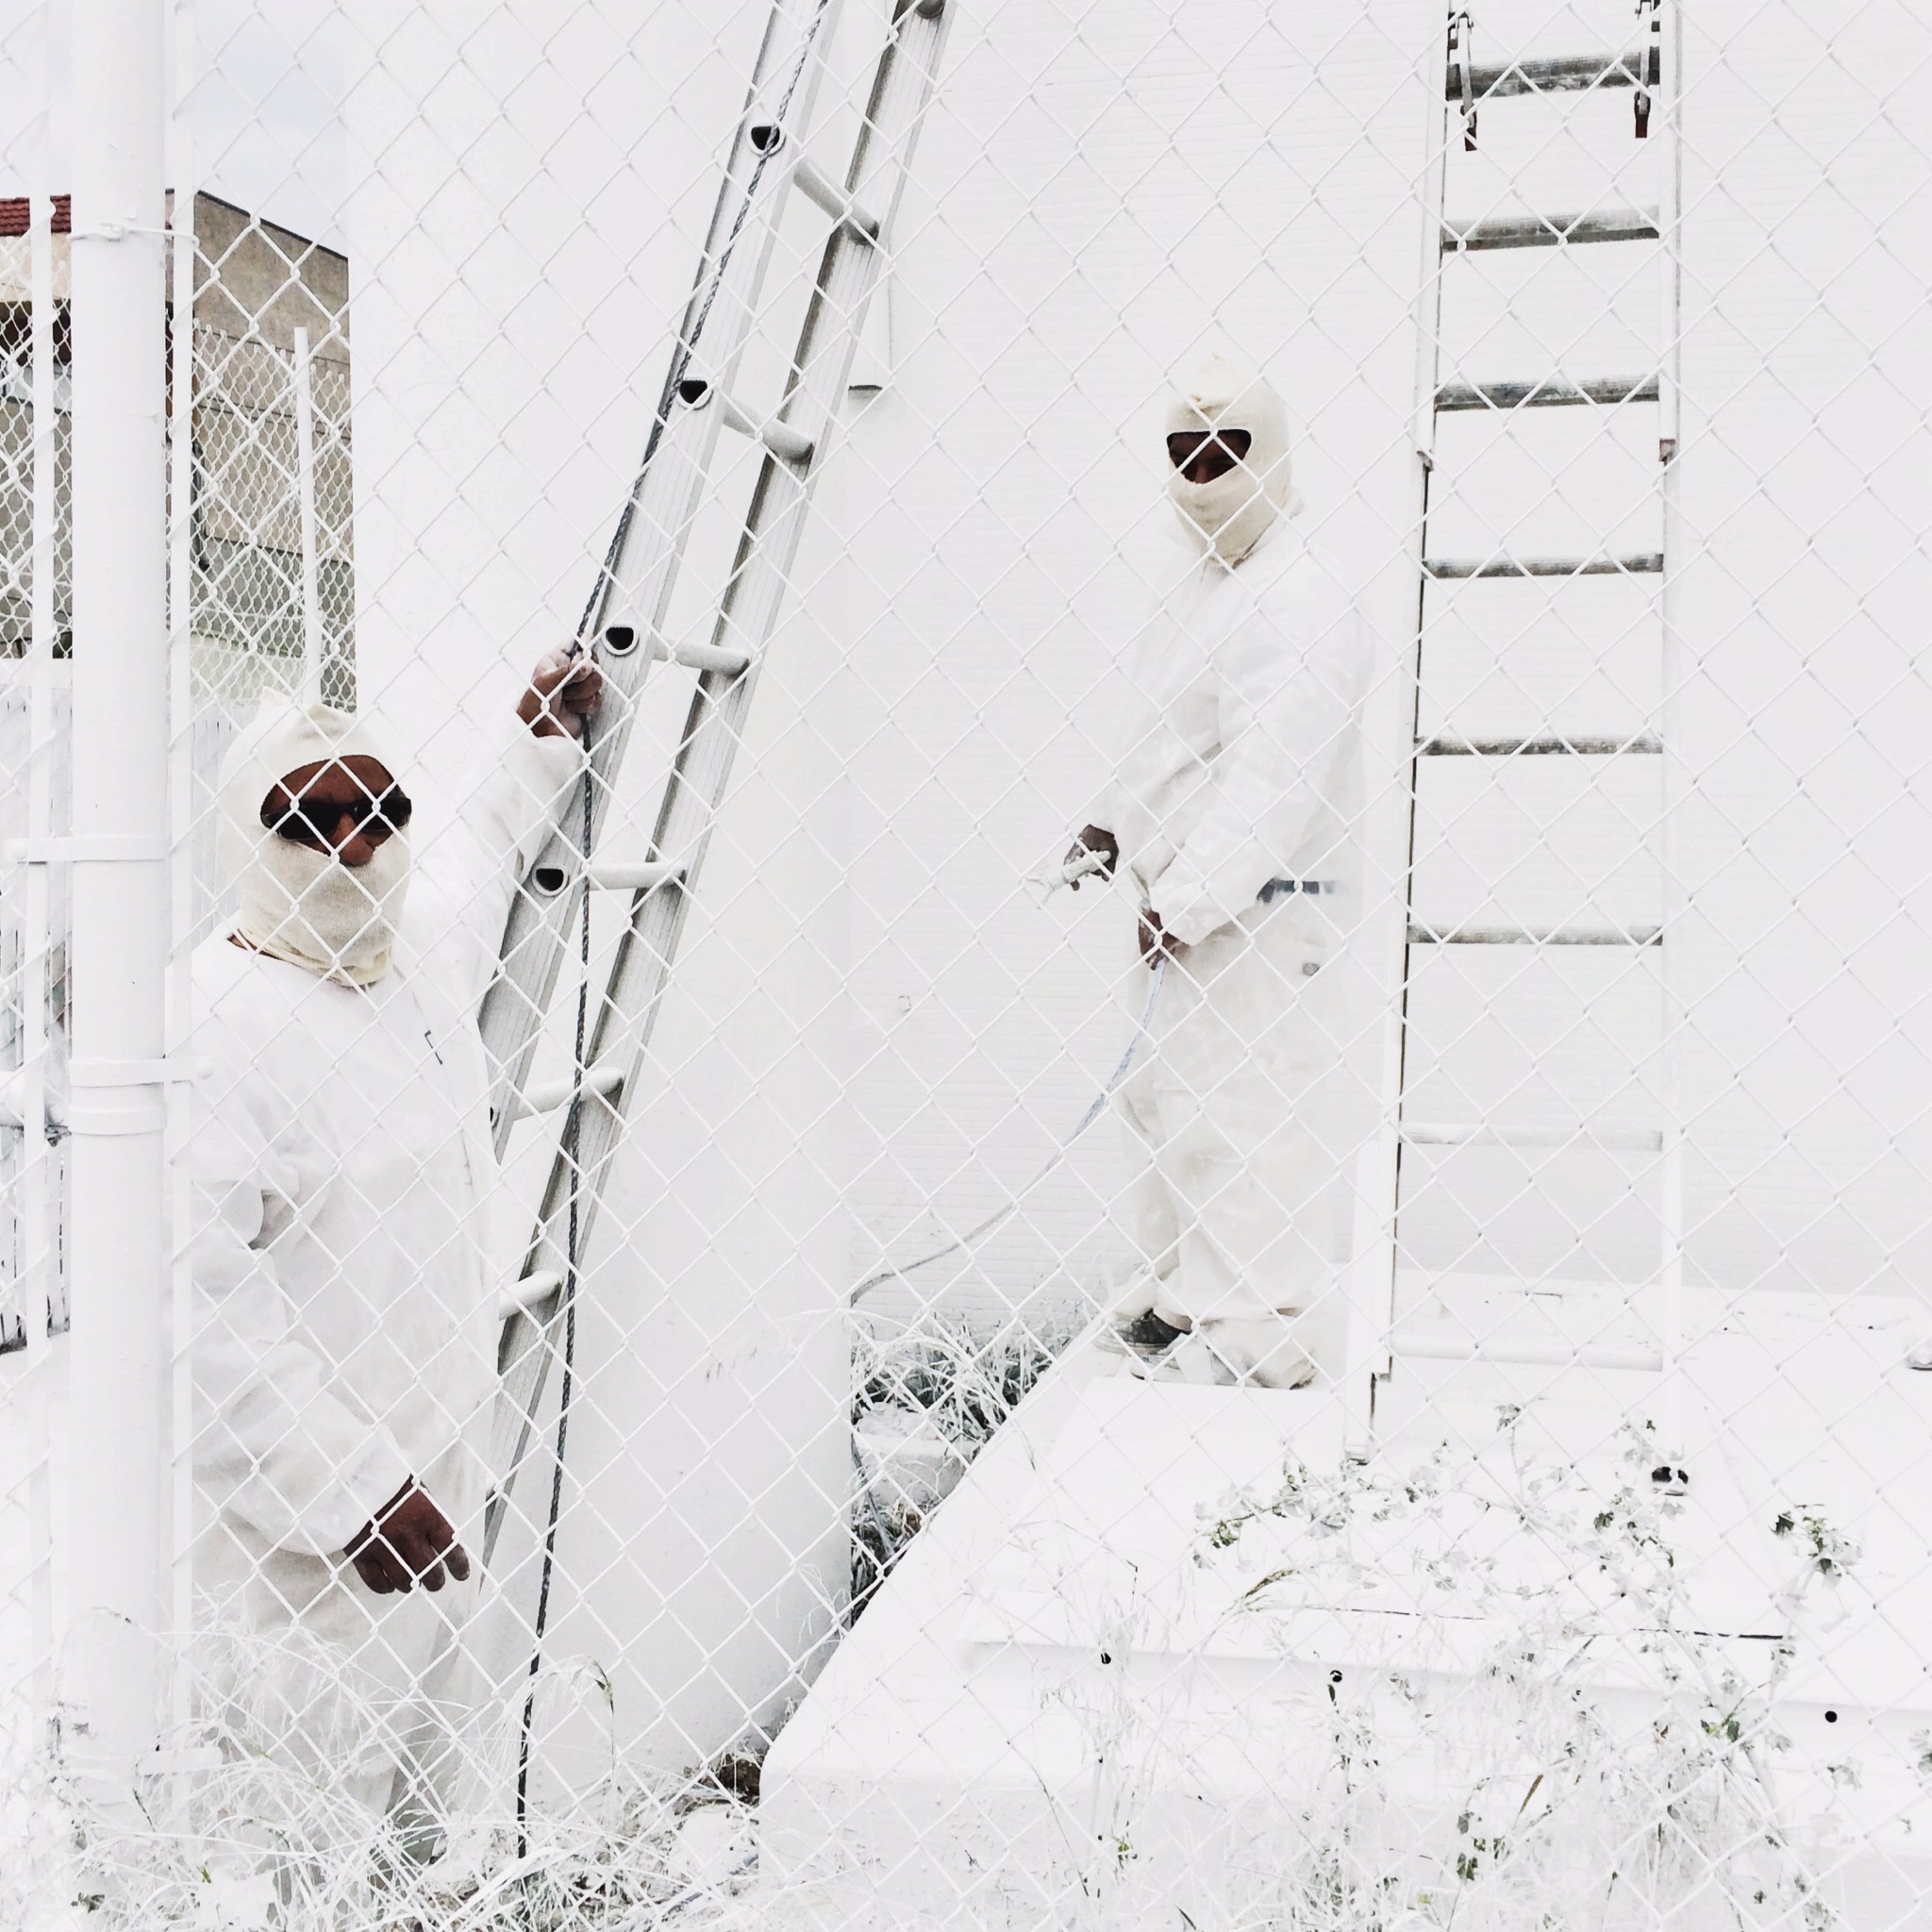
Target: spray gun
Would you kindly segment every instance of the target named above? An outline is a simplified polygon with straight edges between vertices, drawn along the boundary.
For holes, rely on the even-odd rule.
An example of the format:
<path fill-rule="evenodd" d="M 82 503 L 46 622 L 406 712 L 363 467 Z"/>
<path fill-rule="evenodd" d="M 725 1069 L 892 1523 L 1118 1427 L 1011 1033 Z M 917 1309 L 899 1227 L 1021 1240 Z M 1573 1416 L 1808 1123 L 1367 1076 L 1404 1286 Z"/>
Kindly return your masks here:
<path fill-rule="evenodd" d="M 1106 873 L 1109 862 L 1105 855 L 1088 851 L 1069 859 L 1058 868 L 1030 881 L 1043 887 L 1047 896 L 1063 887 L 1077 888 L 1080 881 L 1090 875 Z"/>
<path fill-rule="evenodd" d="M 1105 875 L 1116 862 L 1116 857 L 1077 843 L 1059 866 L 1028 876 L 1025 882 L 1036 891 L 1042 906 L 1061 888 L 1070 887 L 1077 891 L 1082 880 L 1091 875 Z"/>

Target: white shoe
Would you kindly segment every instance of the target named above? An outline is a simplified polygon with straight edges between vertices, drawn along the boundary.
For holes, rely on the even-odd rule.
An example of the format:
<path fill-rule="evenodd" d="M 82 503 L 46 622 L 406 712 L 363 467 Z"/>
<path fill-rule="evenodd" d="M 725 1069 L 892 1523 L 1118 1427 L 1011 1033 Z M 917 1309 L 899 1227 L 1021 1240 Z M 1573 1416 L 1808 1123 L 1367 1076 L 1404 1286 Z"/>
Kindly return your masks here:
<path fill-rule="evenodd" d="M 1226 1369 L 1228 1380 L 1246 1386 L 1283 1391 L 1304 1388 L 1316 1379 L 1317 1363 L 1291 1337 L 1288 1318 L 1278 1315 L 1255 1318 L 1209 1318 L 1197 1324 L 1196 1335 Z"/>

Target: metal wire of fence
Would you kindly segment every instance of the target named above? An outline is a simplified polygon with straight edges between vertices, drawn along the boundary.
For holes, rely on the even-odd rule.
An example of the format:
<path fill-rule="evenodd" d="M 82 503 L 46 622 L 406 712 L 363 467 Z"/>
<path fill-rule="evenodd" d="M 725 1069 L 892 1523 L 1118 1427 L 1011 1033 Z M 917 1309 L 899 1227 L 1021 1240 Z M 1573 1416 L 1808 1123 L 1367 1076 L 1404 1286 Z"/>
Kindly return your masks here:
<path fill-rule="evenodd" d="M 301 1928 L 730 1925 L 1907 1928 L 1932 1893 L 1927 1486 L 1925 608 L 1928 23 L 1895 0 L 1824 14 L 1744 3 L 1039 7 L 930 0 L 748 0 L 721 8 L 176 7 L 75 0 L 9 30 L 0 227 L 0 1921 L 78 1898 L 97 1923 Z"/>

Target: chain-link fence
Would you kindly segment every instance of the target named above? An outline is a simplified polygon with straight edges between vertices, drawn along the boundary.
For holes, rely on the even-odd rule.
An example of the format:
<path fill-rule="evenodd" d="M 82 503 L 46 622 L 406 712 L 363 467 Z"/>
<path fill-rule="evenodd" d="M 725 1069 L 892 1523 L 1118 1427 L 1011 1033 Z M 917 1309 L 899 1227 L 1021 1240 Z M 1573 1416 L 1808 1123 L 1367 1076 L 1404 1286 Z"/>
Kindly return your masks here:
<path fill-rule="evenodd" d="M 17 24 L 0 219 L 0 1900 L 18 1919 L 76 1898 L 105 1924 L 308 1928 L 767 1924 L 1326 1928 L 1918 1925 L 1932 1907 L 1928 1340 L 1924 676 L 1932 171 L 1916 102 L 1932 32 L 1915 8 L 1488 0 L 1482 8 L 755 0 L 721 8 L 181 7 L 166 38 L 124 0 L 80 0 Z M 143 678 L 168 637 L 167 765 Z"/>

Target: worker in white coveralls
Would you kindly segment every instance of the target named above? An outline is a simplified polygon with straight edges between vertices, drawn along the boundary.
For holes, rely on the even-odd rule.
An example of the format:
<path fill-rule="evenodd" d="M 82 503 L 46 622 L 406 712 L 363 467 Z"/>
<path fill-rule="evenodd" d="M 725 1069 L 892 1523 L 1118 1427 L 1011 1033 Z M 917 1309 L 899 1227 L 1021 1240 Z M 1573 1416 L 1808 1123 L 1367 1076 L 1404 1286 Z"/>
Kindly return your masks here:
<path fill-rule="evenodd" d="M 454 818 L 412 866 L 406 765 L 375 723 L 318 704 L 271 700 L 230 750 L 220 783 L 219 857 L 237 896 L 234 920 L 194 954 L 195 1054 L 204 1057 L 192 1145 L 195 1430 L 193 1464 L 202 1514 L 194 1574 L 202 1602 L 208 1708 L 239 1753 L 279 1764 L 337 1797 L 338 1816 L 379 1818 L 394 1804 L 433 1820 L 462 1788 L 463 1725 L 477 1684 L 461 1637 L 482 1587 L 476 1562 L 498 1337 L 484 1211 L 494 1167 L 478 1014 L 517 882 L 576 789 L 584 722 L 600 704 L 601 675 L 584 660 L 561 651 L 546 656 Z"/>
<path fill-rule="evenodd" d="M 1371 669 L 1369 638 L 1348 594 L 1310 555 L 1292 524 L 1291 467 L 1284 402 L 1260 373 L 1217 353 L 1178 382 L 1164 417 L 1168 490 L 1192 556 L 1126 654 L 1127 710 L 1113 779 L 1069 856 L 1070 866 L 1096 855 L 1107 876 L 1122 866 L 1142 899 L 1138 933 L 1142 960 L 1166 964 L 1142 1058 L 1119 1091 L 1135 1166 L 1129 1218 L 1148 1268 L 1116 1317 L 1138 1374 L 1290 1389 L 1312 1380 L 1316 1366 L 1292 1323 L 1334 1285 L 1336 1131 L 1320 1100 L 1341 1062 L 1343 1004 L 1333 965 L 1357 870 L 1354 850 L 1360 787 L 1359 716 Z"/>

